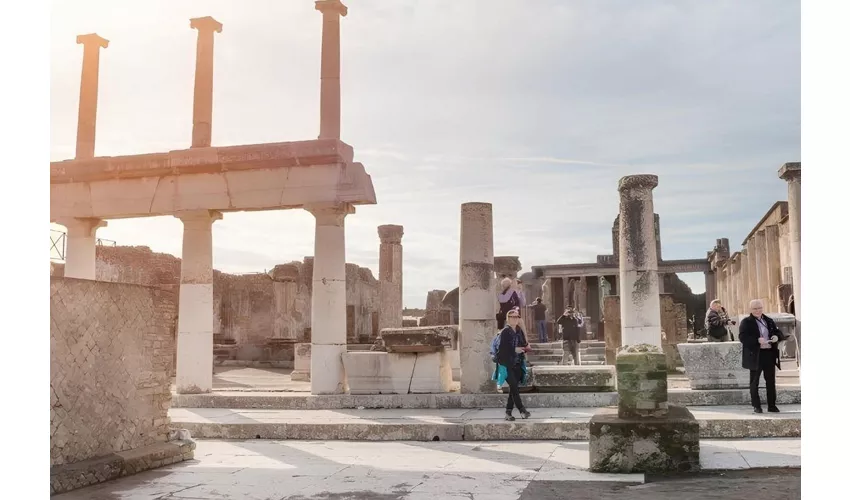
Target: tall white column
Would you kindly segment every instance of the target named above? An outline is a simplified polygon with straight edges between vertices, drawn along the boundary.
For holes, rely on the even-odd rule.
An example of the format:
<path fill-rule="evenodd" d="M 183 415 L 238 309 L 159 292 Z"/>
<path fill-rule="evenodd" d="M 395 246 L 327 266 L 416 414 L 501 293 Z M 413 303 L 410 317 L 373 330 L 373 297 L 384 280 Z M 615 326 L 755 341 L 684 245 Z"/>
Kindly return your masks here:
<path fill-rule="evenodd" d="M 222 32 L 222 24 L 210 16 L 190 19 L 190 27 L 198 30 L 198 34 L 196 50 L 196 61 L 193 108 L 193 121 L 192 148 L 211 147 L 212 108 L 213 104 L 214 34 Z"/>
<path fill-rule="evenodd" d="M 346 289 L 345 260 L 345 216 L 354 213 L 354 207 L 348 204 L 308 207 L 316 220 L 314 261 L 313 266 L 311 319 L 312 337 L 311 372 L 311 394 L 344 394 L 346 387 L 342 356 L 346 350 Z"/>
<path fill-rule="evenodd" d="M 69 278 L 96 280 L 96 232 L 98 228 L 107 227 L 107 222 L 103 220 L 94 218 L 69 218 L 55 221 L 66 228 L 65 269 L 64 276 Z"/>
<path fill-rule="evenodd" d="M 92 159 L 95 155 L 95 145 L 99 74 L 99 59 L 100 49 L 108 47 L 109 41 L 94 33 L 77 36 L 77 43 L 84 46 L 78 115 L 78 122 L 75 159 Z"/>
<path fill-rule="evenodd" d="M 212 392 L 213 359 L 213 330 L 214 320 L 213 297 L 213 265 L 212 226 L 215 221 L 222 219 L 222 213 L 211 210 L 194 210 L 175 214 L 184 224 L 179 299 L 176 381 L 177 392 L 181 394 L 195 394 Z"/>
<path fill-rule="evenodd" d="M 489 345 L 496 333 L 496 323 L 493 304 L 496 298 L 493 292 L 494 270 L 492 205 L 488 203 L 471 203 L 461 204 L 460 253 L 460 299 L 459 303 L 460 325 L 459 340 L 460 344 L 461 384 L 461 393 L 487 393 L 496 391 L 496 384 L 491 380 L 493 365 L 489 355 Z"/>
<path fill-rule="evenodd" d="M 379 329 L 388 328 L 401 328 L 403 323 L 403 251 L 401 240 L 403 233 L 403 226 L 397 225 L 383 225 L 377 227 L 380 240 L 379 261 L 379 282 L 380 304 Z"/>
<path fill-rule="evenodd" d="M 622 345 L 650 344 L 661 348 L 661 315 L 658 276 L 658 256 L 655 238 L 653 197 L 651 192 L 658 184 L 658 176 L 646 174 L 627 176 L 619 180 L 618 189 L 620 194 L 619 261 L 621 290 L 620 295 L 621 313 Z"/>
<path fill-rule="evenodd" d="M 320 125 L 319 139 L 339 139 L 341 126 L 340 63 L 340 18 L 346 16 L 348 11 L 346 6 L 339 0 L 317 0 L 314 7 L 323 14 L 321 61 Z"/>
<path fill-rule="evenodd" d="M 801 162 L 785 163 L 779 170 L 779 177 L 787 181 L 788 185 L 788 204 L 790 231 L 790 244 L 792 267 L 794 301 L 795 315 L 797 319 L 797 335 L 798 347 L 801 353 L 801 342 L 800 335 L 802 318 L 801 313 Z"/>

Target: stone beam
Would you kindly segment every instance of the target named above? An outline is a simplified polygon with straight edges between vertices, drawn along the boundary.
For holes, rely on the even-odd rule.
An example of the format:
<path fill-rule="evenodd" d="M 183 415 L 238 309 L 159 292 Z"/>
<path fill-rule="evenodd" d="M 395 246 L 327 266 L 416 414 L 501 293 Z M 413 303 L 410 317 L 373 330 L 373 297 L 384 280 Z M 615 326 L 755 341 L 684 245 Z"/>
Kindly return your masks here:
<path fill-rule="evenodd" d="M 84 48 L 80 89 L 76 146 L 76 159 L 82 159 L 94 158 L 95 153 L 95 144 L 99 73 L 99 59 L 100 49 L 108 47 L 109 41 L 94 33 L 83 35 L 79 35 L 76 40 L 77 44 L 82 44 Z"/>
<path fill-rule="evenodd" d="M 194 88 L 192 148 L 202 148 L 211 146 L 212 116 L 213 96 L 214 34 L 222 32 L 222 24 L 210 16 L 190 19 L 190 27 L 198 30 L 196 53 L 196 62 Z"/>

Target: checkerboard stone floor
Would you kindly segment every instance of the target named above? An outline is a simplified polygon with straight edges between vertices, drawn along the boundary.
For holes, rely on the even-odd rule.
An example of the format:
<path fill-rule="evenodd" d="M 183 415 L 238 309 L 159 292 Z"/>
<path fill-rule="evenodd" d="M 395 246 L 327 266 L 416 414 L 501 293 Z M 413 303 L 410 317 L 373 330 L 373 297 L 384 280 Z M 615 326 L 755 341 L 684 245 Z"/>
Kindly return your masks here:
<path fill-rule="evenodd" d="M 580 441 L 468 442 L 427 442 L 285 441 L 251 440 L 241 441 L 199 440 L 193 461 L 181 463 L 53 497 L 58 500 L 253 499 L 389 500 L 452 499 L 520 500 L 566 498 L 556 494 L 560 486 L 575 493 L 575 498 L 593 498 L 579 495 L 581 491 L 621 490 L 628 485 L 644 483 L 643 474 L 623 475 L 595 474 L 588 472 L 588 444 Z M 747 440 L 702 440 L 701 461 L 704 469 L 751 469 L 767 467 L 800 467 L 800 439 L 751 439 Z M 715 498 L 682 496 L 683 492 L 669 487 L 675 493 L 651 498 Z"/>

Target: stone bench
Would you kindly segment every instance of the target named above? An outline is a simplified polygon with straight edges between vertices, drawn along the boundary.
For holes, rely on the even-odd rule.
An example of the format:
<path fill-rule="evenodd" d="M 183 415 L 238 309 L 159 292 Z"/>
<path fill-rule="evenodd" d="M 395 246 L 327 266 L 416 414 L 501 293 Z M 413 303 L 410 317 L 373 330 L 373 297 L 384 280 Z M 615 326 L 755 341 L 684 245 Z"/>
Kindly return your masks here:
<path fill-rule="evenodd" d="M 343 354 L 342 359 L 349 391 L 353 395 L 380 394 L 418 394 L 445 393 L 450 391 L 452 380 L 452 369 L 448 351 L 441 350 L 437 352 L 421 353 L 403 353 L 354 351 Z"/>
<path fill-rule="evenodd" d="M 738 340 L 726 342 L 681 343 L 676 346 L 683 361 L 685 373 L 688 378 L 691 389 L 724 389 L 745 388 L 749 387 L 749 371 L 742 367 L 742 345 Z"/>
<path fill-rule="evenodd" d="M 532 384 L 539 392 L 611 392 L 616 390 L 616 371 L 614 366 L 587 366 L 564 365 L 560 366 L 535 366 L 532 372 Z"/>

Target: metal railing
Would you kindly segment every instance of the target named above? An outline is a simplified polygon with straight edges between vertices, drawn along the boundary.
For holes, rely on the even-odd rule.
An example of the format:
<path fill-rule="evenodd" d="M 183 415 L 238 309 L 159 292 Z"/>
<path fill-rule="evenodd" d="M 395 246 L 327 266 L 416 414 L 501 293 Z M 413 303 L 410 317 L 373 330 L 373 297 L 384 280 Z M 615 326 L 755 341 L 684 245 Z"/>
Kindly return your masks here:
<path fill-rule="evenodd" d="M 51 229 L 50 240 L 50 261 L 64 261 L 66 252 L 67 238 L 66 232 Z M 96 245 L 101 246 L 117 246 L 117 241 L 101 238 L 96 238 Z"/>

